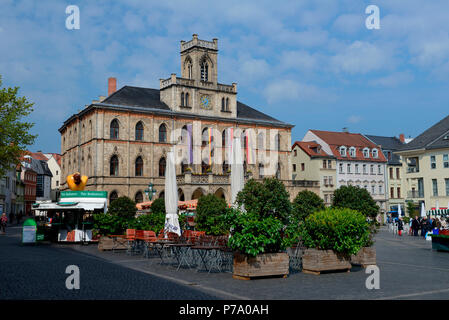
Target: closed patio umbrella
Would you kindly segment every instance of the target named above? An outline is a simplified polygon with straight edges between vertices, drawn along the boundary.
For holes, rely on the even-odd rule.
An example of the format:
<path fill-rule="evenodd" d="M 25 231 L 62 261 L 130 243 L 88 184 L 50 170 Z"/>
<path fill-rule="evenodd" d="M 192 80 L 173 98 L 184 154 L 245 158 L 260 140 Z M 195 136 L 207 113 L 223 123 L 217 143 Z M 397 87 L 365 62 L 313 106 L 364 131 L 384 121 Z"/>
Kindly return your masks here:
<path fill-rule="evenodd" d="M 424 203 L 422 203 L 421 210 L 421 217 L 423 217 L 427 216 L 427 213 L 426 212 Z"/>
<path fill-rule="evenodd" d="M 231 171 L 231 206 L 235 205 L 235 203 L 238 192 L 242 190 L 244 186 L 244 181 L 243 156 L 242 152 L 241 143 L 239 137 L 234 137 L 232 144 L 232 148 Z"/>
<path fill-rule="evenodd" d="M 402 213 L 401 206 L 402 205 L 398 204 L 398 217 L 401 217 Z"/>
<path fill-rule="evenodd" d="M 167 165 L 165 173 L 165 201 L 166 215 L 164 231 L 165 235 L 170 232 L 178 234 L 180 237 L 181 233 L 177 211 L 178 209 L 178 196 L 176 176 L 174 155 L 173 151 L 167 152 Z"/>

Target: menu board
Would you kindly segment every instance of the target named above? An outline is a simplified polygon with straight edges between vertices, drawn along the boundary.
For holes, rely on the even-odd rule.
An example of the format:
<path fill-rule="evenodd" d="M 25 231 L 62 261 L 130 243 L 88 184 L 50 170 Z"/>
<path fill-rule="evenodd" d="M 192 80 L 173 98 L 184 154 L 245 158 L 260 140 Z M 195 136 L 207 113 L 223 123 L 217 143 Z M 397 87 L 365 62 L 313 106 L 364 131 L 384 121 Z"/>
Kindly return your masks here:
<path fill-rule="evenodd" d="M 35 243 L 36 241 L 36 226 L 23 226 L 23 233 L 22 242 L 25 243 Z"/>

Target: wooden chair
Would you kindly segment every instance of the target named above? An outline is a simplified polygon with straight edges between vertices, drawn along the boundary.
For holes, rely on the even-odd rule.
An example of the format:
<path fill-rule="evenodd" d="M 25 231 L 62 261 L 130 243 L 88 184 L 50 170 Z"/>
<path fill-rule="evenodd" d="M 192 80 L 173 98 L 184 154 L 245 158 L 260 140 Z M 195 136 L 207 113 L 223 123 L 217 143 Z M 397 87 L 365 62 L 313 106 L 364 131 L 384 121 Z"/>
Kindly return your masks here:
<path fill-rule="evenodd" d="M 127 229 L 125 238 L 127 241 L 127 254 L 132 254 L 134 251 L 136 236 L 136 229 Z"/>

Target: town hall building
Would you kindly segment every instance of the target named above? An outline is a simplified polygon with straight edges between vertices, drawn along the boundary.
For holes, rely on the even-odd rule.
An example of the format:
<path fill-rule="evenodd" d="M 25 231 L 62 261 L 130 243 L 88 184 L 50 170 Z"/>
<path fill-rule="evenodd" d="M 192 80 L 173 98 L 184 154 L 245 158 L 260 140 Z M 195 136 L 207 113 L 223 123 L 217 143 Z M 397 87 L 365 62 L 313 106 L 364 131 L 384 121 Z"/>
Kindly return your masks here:
<path fill-rule="evenodd" d="M 268 176 L 275 176 L 285 183 L 292 199 L 301 190 L 306 188 L 319 193 L 319 181 L 292 181 L 291 146 L 291 130 L 293 125 L 275 119 L 237 100 L 237 83 L 224 84 L 218 83 L 218 40 L 209 41 L 201 40 L 194 34 L 192 40 L 180 43 L 181 75 L 172 74 L 168 79 L 160 79 L 160 89 L 125 86 L 116 91 L 116 78 L 109 78 L 108 96 L 92 103 L 66 120 L 59 130 L 61 137 L 61 190 L 67 189 L 66 176 L 77 171 L 90 177 L 85 190 L 108 190 L 109 200 L 126 195 L 137 202 L 148 201 L 144 191 L 151 182 L 157 191 L 156 197 L 164 197 L 166 154 L 174 148 L 175 154 L 179 200 L 197 199 L 202 195 L 212 193 L 230 202 L 230 153 L 233 136 L 241 139 L 246 178 L 262 179 Z"/>

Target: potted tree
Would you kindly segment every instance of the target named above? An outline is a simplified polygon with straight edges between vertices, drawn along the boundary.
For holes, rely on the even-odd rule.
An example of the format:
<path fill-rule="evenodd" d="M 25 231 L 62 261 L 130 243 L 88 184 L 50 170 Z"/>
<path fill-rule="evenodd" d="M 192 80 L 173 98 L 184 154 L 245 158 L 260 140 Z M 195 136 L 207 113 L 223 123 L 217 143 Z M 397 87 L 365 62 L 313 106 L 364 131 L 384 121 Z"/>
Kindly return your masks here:
<path fill-rule="evenodd" d="M 342 186 L 334 192 L 334 196 L 332 206 L 334 208 L 349 208 L 357 211 L 363 214 L 370 224 L 369 231 L 369 236 L 359 251 L 351 256 L 351 264 L 361 265 L 364 267 L 368 265 L 376 265 L 376 252 L 373 239 L 374 235 L 377 231 L 376 217 L 379 212 L 379 207 L 366 189 L 352 186 Z"/>
<path fill-rule="evenodd" d="M 96 233 L 100 235 L 98 246 L 99 251 L 110 250 L 114 247 L 114 240 L 110 235 L 122 235 L 126 229 L 134 223 L 135 215 L 137 210 L 135 202 L 127 197 L 121 197 L 111 202 L 109 207 L 107 213 L 94 214 L 94 229 L 97 229 Z M 118 249 L 125 249 L 126 247 L 124 243 L 115 247 Z"/>
<path fill-rule="evenodd" d="M 314 213 L 305 219 L 300 228 L 300 234 L 306 249 L 302 258 L 302 264 L 303 272 L 308 273 L 319 274 L 324 271 L 343 270 L 349 271 L 351 268 L 350 257 L 358 252 L 368 241 L 370 236 L 369 225 L 366 221 L 365 216 L 357 211 L 346 208 L 329 208 Z"/>
<path fill-rule="evenodd" d="M 291 205 L 289 201 L 289 195 L 282 182 L 274 178 L 265 178 L 262 183 L 250 178 L 243 190 L 238 193 L 236 201 L 238 208 L 229 209 L 226 219 L 231 229 L 231 236 L 229 240 L 229 245 L 234 251 L 233 277 L 237 279 L 249 279 L 264 276 L 287 276 L 289 272 L 289 258 L 285 250 L 288 244 L 284 238 L 284 232 L 291 210 Z"/>

